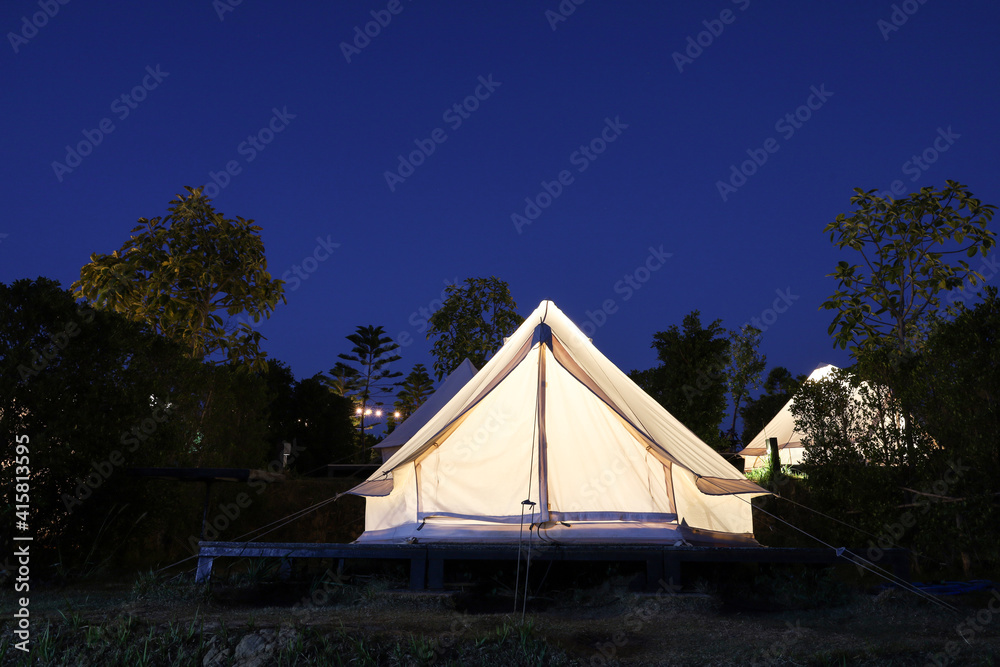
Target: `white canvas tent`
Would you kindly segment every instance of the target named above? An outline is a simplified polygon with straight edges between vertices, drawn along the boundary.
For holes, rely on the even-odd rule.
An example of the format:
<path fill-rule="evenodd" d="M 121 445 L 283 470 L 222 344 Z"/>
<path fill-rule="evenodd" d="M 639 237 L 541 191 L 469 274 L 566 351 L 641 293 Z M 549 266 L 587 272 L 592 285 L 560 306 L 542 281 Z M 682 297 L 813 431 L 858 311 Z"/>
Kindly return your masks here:
<path fill-rule="evenodd" d="M 520 533 L 553 542 L 584 543 L 674 543 L 682 539 L 701 544 L 753 544 L 750 498 L 767 492 L 748 480 L 646 394 L 594 347 L 585 335 L 551 301 L 543 301 L 507 341 L 497 354 L 375 473 L 350 493 L 366 496 L 366 529 L 358 543 L 441 542 L 517 542 Z"/>
<path fill-rule="evenodd" d="M 425 424 L 438 413 L 451 398 L 469 381 L 475 376 L 478 369 L 466 358 L 456 369 L 452 371 L 437 390 L 415 411 L 380 442 L 373 447 L 381 454 L 383 464 L 393 455 Z"/>
<path fill-rule="evenodd" d="M 794 417 L 791 411 L 791 407 L 794 401 L 794 396 L 782 408 L 740 453 L 745 461 L 745 470 L 766 466 L 769 460 L 768 438 L 778 438 L 780 465 L 797 465 L 803 461 L 805 449 L 802 440 L 803 434 L 795 428 Z M 818 381 L 830 375 L 837 367 L 827 364 L 819 367 L 810 374 L 806 381 Z"/>

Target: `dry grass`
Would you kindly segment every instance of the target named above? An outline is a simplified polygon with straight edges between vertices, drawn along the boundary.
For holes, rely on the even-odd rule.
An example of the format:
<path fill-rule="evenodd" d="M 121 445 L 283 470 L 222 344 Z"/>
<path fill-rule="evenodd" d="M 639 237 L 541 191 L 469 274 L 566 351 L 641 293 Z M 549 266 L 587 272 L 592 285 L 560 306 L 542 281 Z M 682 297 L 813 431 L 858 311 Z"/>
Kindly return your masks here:
<path fill-rule="evenodd" d="M 951 665 L 993 665 L 1000 659 L 1000 613 L 989 612 L 990 595 L 980 594 L 947 599 L 961 610 L 956 614 L 906 593 L 831 595 L 827 588 L 814 587 L 815 604 L 775 611 L 750 611 L 756 604 L 742 605 L 745 590 L 702 583 L 699 591 L 676 596 L 635 594 L 625 591 L 626 578 L 610 579 L 595 587 L 549 590 L 547 600 L 537 600 L 523 623 L 502 589 L 477 586 L 461 594 L 417 594 L 395 590 L 403 582 L 383 577 L 322 578 L 278 585 L 243 573 L 215 586 L 211 592 L 188 583 L 141 578 L 136 586 L 111 585 L 44 591 L 32 595 L 33 654 L 37 664 L 180 665 L 331 664 L 411 665 L 418 664 L 577 665 L 925 665 L 949 646 L 958 652 Z M 0 600 L 5 608 L 0 664 L 23 664 L 21 654 L 10 647 L 12 594 L 6 590 Z M 959 636 L 955 626 L 978 613 L 985 622 L 967 645 Z M 782 595 L 783 588 L 772 580 L 754 590 L 761 594 Z M 496 610 L 470 614 L 469 605 L 489 609 L 492 602 Z M 788 588 L 803 588 L 795 573 Z"/>

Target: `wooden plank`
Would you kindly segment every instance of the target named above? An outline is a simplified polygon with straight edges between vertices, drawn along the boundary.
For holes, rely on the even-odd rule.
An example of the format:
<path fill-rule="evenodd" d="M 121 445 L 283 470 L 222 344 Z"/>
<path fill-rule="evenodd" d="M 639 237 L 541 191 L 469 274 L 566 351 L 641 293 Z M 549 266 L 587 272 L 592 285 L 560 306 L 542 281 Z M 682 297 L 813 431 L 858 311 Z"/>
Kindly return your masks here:
<path fill-rule="evenodd" d="M 426 550 L 411 554 L 410 561 L 411 565 L 409 590 L 424 590 L 426 586 L 427 553 Z"/>

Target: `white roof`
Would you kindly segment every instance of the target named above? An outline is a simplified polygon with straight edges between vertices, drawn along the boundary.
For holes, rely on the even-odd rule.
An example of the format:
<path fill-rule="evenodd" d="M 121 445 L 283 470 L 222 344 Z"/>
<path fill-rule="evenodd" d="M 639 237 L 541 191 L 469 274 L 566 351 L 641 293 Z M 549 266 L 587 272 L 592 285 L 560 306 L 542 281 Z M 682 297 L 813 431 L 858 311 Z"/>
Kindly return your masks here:
<path fill-rule="evenodd" d="M 437 390 L 426 399 L 424 403 L 380 442 L 372 448 L 381 449 L 400 447 L 404 444 L 425 424 L 440 411 L 449 400 L 470 380 L 475 376 L 477 370 L 470 360 L 465 359 L 456 369 L 452 371 Z"/>
<path fill-rule="evenodd" d="M 560 539 L 598 541 L 613 533 L 618 541 L 672 541 L 698 533 L 751 537 L 752 520 L 748 497 L 767 493 L 751 482 L 637 386 L 594 347 L 585 334 L 550 301 L 543 301 L 488 363 L 365 482 L 350 492 L 367 496 L 366 532 L 359 541 L 508 540 L 525 510 L 529 523 Z"/>
<path fill-rule="evenodd" d="M 791 411 L 794 400 L 794 395 L 751 441 L 746 446 L 740 453 L 747 461 L 749 467 L 756 467 L 763 464 L 764 459 L 768 456 L 768 438 L 777 438 L 779 450 L 799 449 L 803 447 L 801 440 L 804 435 L 795 428 L 794 416 Z M 838 368 L 830 364 L 826 364 L 818 367 L 807 377 L 806 381 L 817 381 L 827 377 Z M 782 463 L 799 463 L 802 459 L 802 452 L 793 453 L 789 452 L 787 456 L 782 455 Z"/>

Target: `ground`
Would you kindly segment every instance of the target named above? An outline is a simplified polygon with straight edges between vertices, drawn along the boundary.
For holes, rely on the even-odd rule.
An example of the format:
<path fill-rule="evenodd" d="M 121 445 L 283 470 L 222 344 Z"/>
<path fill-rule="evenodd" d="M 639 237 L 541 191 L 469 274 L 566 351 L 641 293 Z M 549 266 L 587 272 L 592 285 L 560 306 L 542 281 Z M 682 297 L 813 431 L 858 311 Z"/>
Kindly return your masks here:
<path fill-rule="evenodd" d="M 679 594 L 641 594 L 628 591 L 630 576 L 612 572 L 602 578 L 587 572 L 576 586 L 557 579 L 532 600 L 524 616 L 514 610 L 510 588 L 497 577 L 485 577 L 442 594 L 400 591 L 403 579 L 390 572 L 338 575 L 331 569 L 283 582 L 255 569 L 220 577 L 209 590 L 183 577 L 168 579 L 144 575 L 130 583 L 90 582 L 31 593 L 31 652 L 26 655 L 12 646 L 14 591 L 4 590 L 0 664 L 94 665 L 305 665 L 320 664 L 417 665 L 993 665 L 1000 659 L 1000 592 L 939 598 L 955 610 L 900 590 L 869 591 L 838 576 L 812 570 L 753 573 L 745 583 L 732 577 L 699 579 Z"/>

